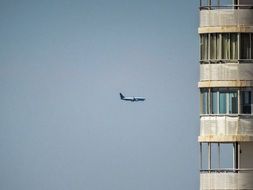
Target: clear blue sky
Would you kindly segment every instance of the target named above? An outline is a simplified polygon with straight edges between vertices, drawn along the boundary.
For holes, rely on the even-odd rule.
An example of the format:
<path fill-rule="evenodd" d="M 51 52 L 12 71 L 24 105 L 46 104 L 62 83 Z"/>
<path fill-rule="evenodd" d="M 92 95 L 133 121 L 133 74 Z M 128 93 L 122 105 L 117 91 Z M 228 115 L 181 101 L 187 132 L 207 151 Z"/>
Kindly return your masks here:
<path fill-rule="evenodd" d="M 199 76 L 198 51 L 198 1 L 171 0 L 0 0 L 0 7 L 0 165 L 0 190 L 171 190 L 197 190 L 199 185 L 198 162 L 199 102 L 197 84 Z M 119 92 L 129 95 L 145 96 L 147 100 L 142 103 L 120 102 Z"/>

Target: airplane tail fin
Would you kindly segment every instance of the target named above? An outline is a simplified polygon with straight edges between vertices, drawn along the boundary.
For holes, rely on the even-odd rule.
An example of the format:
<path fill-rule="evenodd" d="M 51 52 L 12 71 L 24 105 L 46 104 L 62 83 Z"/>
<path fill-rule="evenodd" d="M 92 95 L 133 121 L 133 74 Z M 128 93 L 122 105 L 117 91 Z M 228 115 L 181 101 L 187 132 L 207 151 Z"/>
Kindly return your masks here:
<path fill-rule="evenodd" d="M 123 99 L 124 97 L 121 92 L 120 94 L 120 98 Z"/>

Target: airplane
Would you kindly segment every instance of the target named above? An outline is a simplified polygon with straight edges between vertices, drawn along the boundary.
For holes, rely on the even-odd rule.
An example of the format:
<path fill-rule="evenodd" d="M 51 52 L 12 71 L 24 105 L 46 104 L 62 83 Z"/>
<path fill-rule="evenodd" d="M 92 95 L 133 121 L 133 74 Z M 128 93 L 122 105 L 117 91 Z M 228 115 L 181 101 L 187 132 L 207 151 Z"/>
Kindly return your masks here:
<path fill-rule="evenodd" d="M 146 99 L 143 97 L 125 97 L 121 92 L 120 95 L 121 100 L 130 101 L 135 102 L 139 101 L 143 101 Z"/>

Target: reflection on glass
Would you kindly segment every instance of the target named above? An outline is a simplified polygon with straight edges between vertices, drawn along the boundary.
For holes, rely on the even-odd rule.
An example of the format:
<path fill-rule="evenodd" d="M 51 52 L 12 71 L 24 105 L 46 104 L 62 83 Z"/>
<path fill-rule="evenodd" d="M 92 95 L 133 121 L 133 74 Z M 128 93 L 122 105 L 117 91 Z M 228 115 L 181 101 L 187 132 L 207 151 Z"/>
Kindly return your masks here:
<path fill-rule="evenodd" d="M 217 44 L 218 46 L 217 41 L 217 34 L 213 33 L 214 34 L 210 34 L 210 59 L 217 59 Z"/>
<path fill-rule="evenodd" d="M 226 60 L 229 59 L 230 59 L 230 49 L 229 38 L 229 34 L 223 34 L 222 37 L 222 59 Z"/>
<path fill-rule="evenodd" d="M 237 38 L 237 34 L 235 33 L 231 33 L 230 36 L 230 44 L 231 42 L 230 49 L 231 54 L 230 52 L 231 55 L 230 58 L 234 60 L 234 59 L 238 59 L 238 47 Z"/>
<path fill-rule="evenodd" d="M 217 91 L 213 91 L 215 92 L 211 92 L 211 110 L 212 114 L 217 114 L 218 113 L 217 110 L 218 112 L 217 107 L 217 103 L 218 105 L 217 98 Z"/>
<path fill-rule="evenodd" d="M 226 93 L 224 92 L 220 92 L 219 95 L 219 113 L 222 114 L 226 114 L 226 105 L 227 107 L 226 98 Z"/>
<path fill-rule="evenodd" d="M 218 89 L 214 88 L 209 95 L 209 90 L 207 89 L 201 89 L 200 98 L 200 108 L 201 114 L 238 114 L 238 99 L 239 99 L 238 95 L 238 91 L 235 89 Z M 240 91 L 240 113 L 245 114 L 251 114 L 252 106 L 252 99 L 251 101 L 252 94 L 251 89 L 247 90 L 245 89 Z"/>
<path fill-rule="evenodd" d="M 229 94 L 229 112 L 230 114 L 234 114 L 238 113 L 238 103 L 237 92 L 231 92 L 227 93 Z"/>
<path fill-rule="evenodd" d="M 242 91 L 241 94 L 241 112 L 244 114 L 251 114 L 251 91 Z"/>
<path fill-rule="evenodd" d="M 251 34 L 251 59 L 253 59 L 253 34 Z"/>
<path fill-rule="evenodd" d="M 208 58 L 208 35 L 206 34 L 204 34 L 200 36 L 201 43 L 200 44 L 201 48 L 200 46 L 201 54 L 200 52 L 201 56 L 201 60 L 207 60 Z"/>
<path fill-rule="evenodd" d="M 246 34 L 248 33 L 244 34 L 241 34 L 241 40 L 240 49 L 241 47 L 240 52 L 241 52 L 240 55 L 241 53 L 240 58 L 243 59 L 250 59 L 250 34 Z"/>
<path fill-rule="evenodd" d="M 201 93 L 201 113 L 204 114 L 208 114 L 209 113 L 208 109 L 209 111 L 208 104 L 208 91 L 204 90 L 202 90 Z"/>

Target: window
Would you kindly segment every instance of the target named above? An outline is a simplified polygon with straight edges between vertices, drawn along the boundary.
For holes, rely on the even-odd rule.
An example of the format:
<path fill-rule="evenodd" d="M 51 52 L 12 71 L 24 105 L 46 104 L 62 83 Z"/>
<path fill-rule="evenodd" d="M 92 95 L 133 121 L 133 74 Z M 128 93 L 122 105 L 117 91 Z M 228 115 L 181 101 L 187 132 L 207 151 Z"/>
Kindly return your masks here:
<path fill-rule="evenodd" d="M 241 41 L 240 48 L 240 59 L 248 59 L 252 58 L 250 56 L 250 34 L 247 33 L 243 34 L 245 33 L 241 34 L 241 36 L 240 43 Z"/>
<path fill-rule="evenodd" d="M 229 104 L 229 114 L 234 114 L 238 113 L 238 101 L 237 92 L 228 92 Z"/>
<path fill-rule="evenodd" d="M 230 59 L 230 47 L 229 38 L 229 34 L 222 34 L 222 59 L 226 60 L 229 59 Z"/>
<path fill-rule="evenodd" d="M 232 169 L 238 169 L 239 161 L 238 157 L 239 153 L 239 147 L 238 143 L 205 143 L 201 142 L 200 145 L 200 169 L 203 170 L 215 170 L 219 171 L 220 170 L 224 171 L 225 170 L 228 172 L 236 172 Z"/>
<path fill-rule="evenodd" d="M 203 114 L 237 114 L 252 114 L 252 89 L 250 88 L 243 88 L 239 89 L 231 88 L 211 88 L 211 89 L 206 88 L 200 90 L 200 113 Z M 240 94 L 240 113 L 239 113 L 238 106 L 239 101 L 238 90 Z M 210 93 L 209 92 L 210 89 Z"/>
<path fill-rule="evenodd" d="M 235 89 L 215 88 L 210 90 L 210 95 L 209 93 L 209 89 L 201 89 L 201 114 L 238 114 L 238 90 L 240 89 Z M 242 113 L 249 114 L 251 114 L 251 91 L 242 90 L 240 93 L 241 95 L 241 101 L 240 99 Z"/>
<path fill-rule="evenodd" d="M 237 33 L 227 33 L 222 34 L 222 59 L 227 60 L 233 60 L 238 59 L 238 37 Z"/>
<path fill-rule="evenodd" d="M 200 49 L 201 53 L 200 51 L 201 56 L 201 60 L 208 60 L 208 34 L 202 34 L 200 40 L 201 40 L 200 45 L 201 46 Z"/>
<path fill-rule="evenodd" d="M 238 5 L 238 0 L 200 0 L 200 6 L 211 6 L 215 8 L 217 8 L 217 6 L 220 7 L 218 6 L 224 7 L 224 6 L 229 8 L 233 5 Z M 242 4 L 241 2 L 240 4 Z"/>
<path fill-rule="evenodd" d="M 253 59 L 253 34 L 251 34 L 251 59 Z"/>
<path fill-rule="evenodd" d="M 209 100 L 208 95 L 208 90 L 201 90 L 201 105 L 200 103 L 201 107 L 201 114 L 208 114 L 209 112 L 209 105 L 208 107 L 209 103 L 208 104 Z"/>
<path fill-rule="evenodd" d="M 206 6 L 210 5 L 209 2 L 209 0 L 200 0 L 201 7 L 202 6 Z"/>
<path fill-rule="evenodd" d="M 238 46 L 239 48 L 238 42 L 239 34 L 237 33 L 212 33 L 210 34 L 201 34 L 200 37 L 200 42 L 201 40 L 200 47 L 201 61 L 206 63 L 209 59 L 211 62 L 224 61 L 233 61 L 238 60 Z M 250 40 L 248 42 L 250 45 Z M 248 36 L 250 36 L 249 33 Z"/>
<path fill-rule="evenodd" d="M 219 113 L 222 114 L 226 114 L 227 101 L 226 100 L 226 93 L 224 92 L 220 92 L 219 95 Z"/>
<path fill-rule="evenodd" d="M 220 153 L 219 157 L 220 162 L 219 164 L 221 168 L 237 168 L 236 166 L 239 164 L 235 163 L 237 159 L 238 154 L 237 150 L 235 150 L 236 152 L 233 151 L 233 147 L 234 147 L 236 143 L 220 143 Z M 234 161 L 233 159 L 234 156 Z"/>
<path fill-rule="evenodd" d="M 221 46 L 220 48 L 221 44 L 220 41 L 221 35 L 219 34 L 213 33 L 211 34 L 210 35 L 210 59 L 213 60 L 221 59 L 221 54 L 220 56 L 221 52 L 220 54 Z"/>
<path fill-rule="evenodd" d="M 218 92 L 216 91 L 212 91 L 211 94 L 211 113 L 213 114 L 217 114 L 218 112 L 217 108 L 218 104 L 217 100 Z"/>
<path fill-rule="evenodd" d="M 230 58 L 234 60 L 237 59 L 238 59 L 238 43 L 237 34 L 233 33 L 231 33 L 230 36 L 230 50 L 231 54 Z"/>
<path fill-rule="evenodd" d="M 241 91 L 241 113 L 246 114 L 251 114 L 251 91 Z"/>

